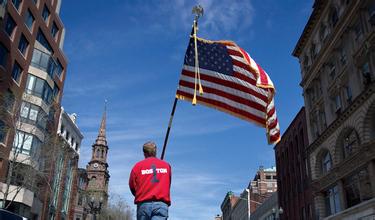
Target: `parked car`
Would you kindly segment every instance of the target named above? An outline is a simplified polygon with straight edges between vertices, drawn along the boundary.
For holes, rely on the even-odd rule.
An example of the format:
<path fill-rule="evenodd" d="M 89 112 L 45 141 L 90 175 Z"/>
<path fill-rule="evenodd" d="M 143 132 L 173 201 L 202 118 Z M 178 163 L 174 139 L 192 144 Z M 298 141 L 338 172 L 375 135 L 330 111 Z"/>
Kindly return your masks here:
<path fill-rule="evenodd" d="M 26 220 L 28 219 L 23 217 L 6 210 L 2 209 L 0 209 L 0 220 Z"/>

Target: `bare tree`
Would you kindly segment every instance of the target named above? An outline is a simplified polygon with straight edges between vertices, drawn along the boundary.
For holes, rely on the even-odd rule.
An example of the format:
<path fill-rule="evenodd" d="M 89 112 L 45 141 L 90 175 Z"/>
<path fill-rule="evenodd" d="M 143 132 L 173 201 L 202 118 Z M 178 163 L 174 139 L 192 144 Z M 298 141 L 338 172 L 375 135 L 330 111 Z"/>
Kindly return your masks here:
<path fill-rule="evenodd" d="M 6 147 L 7 151 L 1 153 L 0 157 L 8 161 L 8 170 L 5 178 L 0 179 L 0 194 L 3 200 L 0 206 L 0 208 L 9 208 L 21 190 L 29 190 L 35 193 L 40 193 L 40 189 L 46 189 L 52 191 L 50 180 L 51 170 L 46 165 L 51 163 L 56 160 L 55 156 L 59 146 L 61 144 L 59 139 L 54 131 L 54 113 L 57 106 L 54 103 L 46 107 L 52 112 L 50 115 L 42 114 L 42 110 L 31 112 L 31 106 L 25 106 L 24 102 L 15 100 L 14 96 L 10 93 L 0 94 L 0 118 L 3 122 L 2 133 L 7 133 L 14 137 L 13 143 Z M 39 132 L 43 137 L 41 142 L 32 135 L 38 132 L 35 126 L 30 126 L 31 122 L 35 125 L 41 125 Z M 28 132 L 21 132 L 28 127 Z"/>
<path fill-rule="evenodd" d="M 129 205 L 127 203 L 123 197 L 117 194 L 111 194 L 109 198 L 108 206 L 105 208 L 103 210 L 99 216 L 98 220 L 132 220 L 133 218 L 133 211 Z"/>

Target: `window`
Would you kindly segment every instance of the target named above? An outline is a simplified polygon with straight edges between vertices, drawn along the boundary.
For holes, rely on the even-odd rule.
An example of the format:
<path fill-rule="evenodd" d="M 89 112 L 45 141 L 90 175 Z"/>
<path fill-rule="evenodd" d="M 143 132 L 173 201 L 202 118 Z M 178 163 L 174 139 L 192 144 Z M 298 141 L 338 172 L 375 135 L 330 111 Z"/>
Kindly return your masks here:
<path fill-rule="evenodd" d="M 56 65 L 55 62 L 52 57 L 48 54 L 41 51 L 37 49 L 34 49 L 33 54 L 32 60 L 31 61 L 31 65 L 40 69 L 46 72 L 52 79 L 53 77 L 53 75 L 56 69 Z"/>
<path fill-rule="evenodd" d="M 12 2 L 14 6 L 17 10 L 19 10 L 22 0 L 12 0 Z"/>
<path fill-rule="evenodd" d="M 57 65 L 56 68 L 56 73 L 60 78 L 63 71 L 63 69 L 62 65 L 58 59 L 57 58 L 56 65 Z"/>
<path fill-rule="evenodd" d="M 8 14 L 7 21 L 5 26 L 5 30 L 9 37 L 12 37 L 13 32 L 16 26 L 16 24 L 13 18 Z"/>
<path fill-rule="evenodd" d="M 352 91 L 349 85 L 348 85 L 346 86 L 345 87 L 345 91 L 348 104 L 349 103 L 351 103 L 352 99 Z"/>
<path fill-rule="evenodd" d="M 369 64 L 370 63 L 366 62 L 362 65 L 361 70 L 361 72 L 364 79 L 364 84 L 367 85 L 371 83 L 372 79 L 371 73 L 370 70 Z"/>
<path fill-rule="evenodd" d="M 30 10 L 27 10 L 26 16 L 25 19 L 25 23 L 27 27 L 28 27 L 31 32 L 33 25 L 35 19 Z"/>
<path fill-rule="evenodd" d="M 60 130 L 61 135 L 65 134 L 64 133 L 65 128 L 64 125 L 61 125 Z"/>
<path fill-rule="evenodd" d="M 1 66 L 5 67 L 6 65 L 8 55 L 8 51 L 6 47 L 1 43 L 0 44 L 0 66 Z"/>
<path fill-rule="evenodd" d="M 7 132 L 7 128 L 5 124 L 1 119 L 0 122 L 0 142 L 4 142 L 5 140 L 5 139 Z"/>
<path fill-rule="evenodd" d="M 315 58 L 317 54 L 316 47 L 315 43 L 312 43 L 310 49 L 310 57 L 311 55 L 312 59 L 316 59 Z"/>
<path fill-rule="evenodd" d="M 331 7 L 330 20 L 331 26 L 333 27 L 337 24 L 338 20 L 338 14 L 337 9 L 333 7 L 332 9 Z"/>
<path fill-rule="evenodd" d="M 12 74 L 12 78 L 18 83 L 19 83 L 20 77 L 22 73 L 22 69 L 19 64 L 15 61 L 14 66 L 13 64 Z"/>
<path fill-rule="evenodd" d="M 370 24 L 373 26 L 375 25 L 375 3 L 371 3 L 373 4 L 369 5 L 368 9 L 369 19 Z"/>
<path fill-rule="evenodd" d="M 66 136 L 65 137 L 68 142 L 70 138 L 70 134 L 69 131 L 66 131 Z"/>
<path fill-rule="evenodd" d="M 340 60 L 342 65 L 345 65 L 347 62 L 347 57 L 346 52 L 344 48 L 341 48 L 340 51 Z"/>
<path fill-rule="evenodd" d="M 46 38 L 42 31 L 39 28 L 37 35 L 36 40 L 50 52 L 53 53 L 52 48 Z"/>
<path fill-rule="evenodd" d="M 23 102 L 21 106 L 20 116 L 22 121 L 30 124 L 34 124 L 38 126 L 39 128 L 44 129 L 46 128 L 47 118 L 46 113 L 38 106 L 27 102 Z"/>
<path fill-rule="evenodd" d="M 309 67 L 309 59 L 307 55 L 305 55 L 303 61 L 303 66 L 306 71 Z"/>
<path fill-rule="evenodd" d="M 328 216 L 336 213 L 340 211 L 341 211 L 340 201 L 340 197 L 337 185 L 329 189 L 324 193 L 325 195 L 325 200 L 326 216 Z"/>
<path fill-rule="evenodd" d="M 320 109 L 318 115 L 319 113 L 319 122 L 321 126 L 322 130 L 326 128 L 327 126 L 326 122 L 326 118 L 324 109 Z M 320 107 L 323 108 L 324 108 L 324 106 Z"/>
<path fill-rule="evenodd" d="M 363 34 L 363 29 L 362 31 L 361 23 L 359 22 L 357 22 L 353 28 L 355 40 L 357 41 L 361 39 Z"/>
<path fill-rule="evenodd" d="M 47 103 L 48 104 L 50 104 L 53 98 L 52 95 L 52 90 L 51 88 L 46 81 L 30 74 L 29 73 L 28 77 L 25 90 L 26 90 L 26 93 L 29 94 L 37 96 L 43 99 L 43 101 Z"/>
<path fill-rule="evenodd" d="M 334 63 L 335 62 L 330 62 L 332 63 L 328 64 L 329 70 L 329 75 L 331 80 L 333 80 L 335 78 L 336 74 L 336 67 Z"/>
<path fill-rule="evenodd" d="M 336 94 L 334 98 L 334 112 L 339 112 L 341 109 L 341 98 L 339 94 Z"/>
<path fill-rule="evenodd" d="M 59 30 L 55 22 L 54 21 L 51 29 L 51 33 L 53 37 L 54 38 L 55 38 L 57 33 L 58 33 Z"/>
<path fill-rule="evenodd" d="M 323 24 L 320 26 L 319 36 L 321 41 L 325 41 L 326 38 L 328 34 L 327 26 Z"/>
<path fill-rule="evenodd" d="M 79 145 L 77 141 L 75 144 L 75 150 L 78 151 L 79 149 Z"/>
<path fill-rule="evenodd" d="M 359 141 L 358 142 L 358 137 L 356 131 L 353 129 L 347 133 L 344 138 L 343 148 L 344 158 L 346 158 L 350 156 L 353 152 L 357 146 Z"/>
<path fill-rule="evenodd" d="M 12 91 L 8 89 L 5 93 L 4 98 L 4 100 L 1 100 L 5 103 L 5 107 L 7 111 L 12 112 L 15 100 L 15 97 Z"/>
<path fill-rule="evenodd" d="M 24 35 L 22 33 L 18 46 L 19 51 L 25 56 L 27 55 L 25 54 L 27 50 L 29 43 Z"/>
<path fill-rule="evenodd" d="M 362 202 L 363 201 L 368 200 L 372 198 L 371 185 L 371 183 L 367 169 L 363 169 L 348 177 L 343 180 L 344 189 L 347 206 L 348 208 L 358 204 Z"/>
<path fill-rule="evenodd" d="M 23 154 L 30 155 L 32 149 L 36 149 L 41 143 L 41 141 L 35 136 L 34 135 L 17 130 L 15 135 L 14 138 L 13 146 L 13 150 L 16 150 Z"/>
<path fill-rule="evenodd" d="M 332 160 L 331 156 L 329 152 L 326 152 L 324 155 L 323 159 L 322 160 L 322 173 L 325 174 L 331 169 L 332 165 Z"/>
<path fill-rule="evenodd" d="M 100 158 L 99 157 L 100 150 L 98 150 L 100 149 L 96 150 L 96 158 Z"/>
<path fill-rule="evenodd" d="M 46 20 L 46 23 L 50 14 L 50 12 L 46 5 L 44 5 L 43 12 L 42 11 L 42 16 L 45 22 Z"/>

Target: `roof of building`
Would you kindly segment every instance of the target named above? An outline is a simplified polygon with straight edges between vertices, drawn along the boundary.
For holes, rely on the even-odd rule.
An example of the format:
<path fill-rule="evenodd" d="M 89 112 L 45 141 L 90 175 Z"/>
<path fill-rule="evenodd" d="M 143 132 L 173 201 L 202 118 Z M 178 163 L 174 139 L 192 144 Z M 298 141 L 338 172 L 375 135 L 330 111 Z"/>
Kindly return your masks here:
<path fill-rule="evenodd" d="M 298 57 L 299 57 L 308 40 L 310 35 L 318 21 L 323 10 L 328 1 L 324 0 L 315 0 L 314 4 L 313 5 L 313 10 L 305 27 L 292 53 L 293 56 Z"/>

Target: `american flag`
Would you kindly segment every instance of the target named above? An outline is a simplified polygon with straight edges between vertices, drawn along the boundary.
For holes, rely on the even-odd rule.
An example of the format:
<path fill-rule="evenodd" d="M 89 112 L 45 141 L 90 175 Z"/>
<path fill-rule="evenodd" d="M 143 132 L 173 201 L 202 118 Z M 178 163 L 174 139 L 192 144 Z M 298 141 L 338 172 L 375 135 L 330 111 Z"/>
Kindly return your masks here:
<path fill-rule="evenodd" d="M 196 96 L 197 103 L 211 107 L 230 114 L 242 119 L 249 121 L 266 128 L 268 140 L 269 144 L 276 144 L 280 139 L 280 131 L 274 103 L 274 87 L 272 82 L 266 72 L 242 49 L 233 42 L 229 41 L 211 41 L 197 38 L 198 58 L 200 77 L 204 93 Z M 195 49 L 194 38 L 191 37 L 186 53 L 178 88 L 176 94 L 177 99 L 192 101 L 195 88 Z"/>

